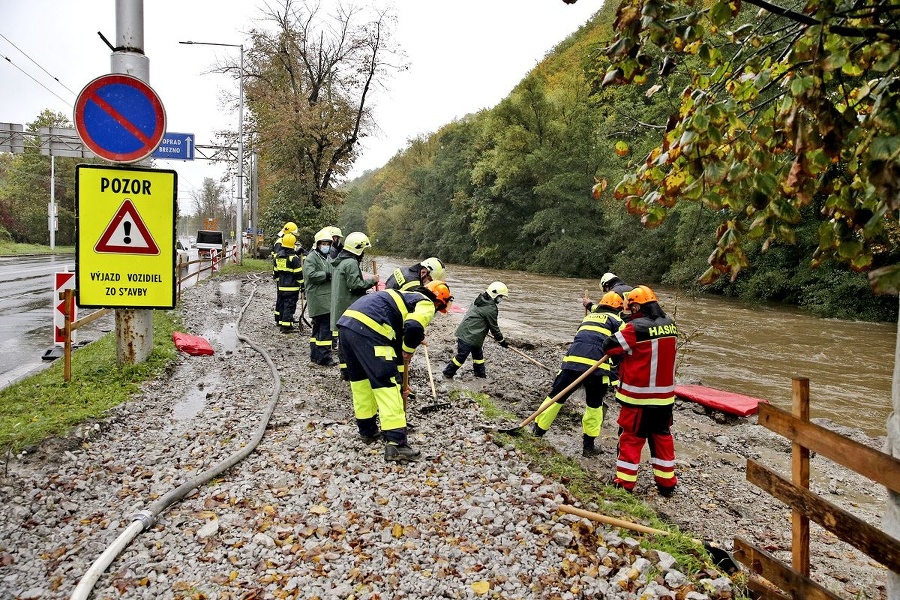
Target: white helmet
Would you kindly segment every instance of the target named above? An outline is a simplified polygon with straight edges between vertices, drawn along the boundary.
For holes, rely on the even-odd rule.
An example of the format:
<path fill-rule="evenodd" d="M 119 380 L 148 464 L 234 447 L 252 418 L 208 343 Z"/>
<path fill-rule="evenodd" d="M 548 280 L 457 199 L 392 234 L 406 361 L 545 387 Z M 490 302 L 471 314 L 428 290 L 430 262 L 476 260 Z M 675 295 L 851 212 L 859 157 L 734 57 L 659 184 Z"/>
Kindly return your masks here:
<path fill-rule="evenodd" d="M 317 232 L 314 237 L 314 243 L 317 244 L 322 241 L 332 242 L 332 235 L 330 227 L 325 227 Z"/>
<path fill-rule="evenodd" d="M 363 252 L 366 248 L 371 247 L 370 239 L 362 232 L 352 232 L 345 238 L 344 249 L 357 256 L 361 256 Z"/>
<path fill-rule="evenodd" d="M 341 229 L 335 226 L 331 226 L 331 227 L 326 228 L 330 230 L 330 235 L 333 237 L 343 237 L 343 235 Z"/>
<path fill-rule="evenodd" d="M 491 298 L 495 299 L 499 296 L 508 297 L 508 287 L 504 283 L 499 281 L 495 281 L 489 285 L 486 291 Z"/>
<path fill-rule="evenodd" d="M 427 268 L 432 279 L 437 280 L 444 280 L 446 272 L 443 263 L 437 257 L 429 257 L 420 263 L 421 267 Z"/>
<path fill-rule="evenodd" d="M 614 279 L 617 279 L 617 277 L 614 273 L 608 272 L 601 277 L 600 281 L 600 285 L 601 289 L 604 289 L 605 285 Z"/>

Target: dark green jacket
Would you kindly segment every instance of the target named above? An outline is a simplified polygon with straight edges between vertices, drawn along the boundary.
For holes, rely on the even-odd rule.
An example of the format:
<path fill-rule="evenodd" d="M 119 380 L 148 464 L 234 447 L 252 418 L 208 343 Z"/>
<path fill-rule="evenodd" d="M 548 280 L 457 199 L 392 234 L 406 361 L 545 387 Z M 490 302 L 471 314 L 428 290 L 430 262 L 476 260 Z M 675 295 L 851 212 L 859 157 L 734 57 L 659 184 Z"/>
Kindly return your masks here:
<path fill-rule="evenodd" d="M 331 288 L 332 268 L 331 259 L 323 257 L 317 250 L 311 250 L 307 255 L 304 262 L 304 274 L 307 297 L 307 305 L 310 317 L 314 317 L 329 313 L 331 309 Z"/>
<path fill-rule="evenodd" d="M 336 332 L 336 325 L 337 321 L 354 301 L 363 296 L 368 289 L 376 285 L 376 280 L 365 281 L 358 263 L 362 259 L 343 249 L 333 261 L 332 268 L 330 318 L 331 330 Z"/>
<path fill-rule="evenodd" d="M 502 341 L 504 337 L 498 325 L 497 319 L 498 315 L 498 304 L 484 291 L 475 300 L 467 312 L 463 320 L 457 328 L 455 333 L 458 338 L 471 345 L 482 347 L 489 330 L 497 342 Z"/>

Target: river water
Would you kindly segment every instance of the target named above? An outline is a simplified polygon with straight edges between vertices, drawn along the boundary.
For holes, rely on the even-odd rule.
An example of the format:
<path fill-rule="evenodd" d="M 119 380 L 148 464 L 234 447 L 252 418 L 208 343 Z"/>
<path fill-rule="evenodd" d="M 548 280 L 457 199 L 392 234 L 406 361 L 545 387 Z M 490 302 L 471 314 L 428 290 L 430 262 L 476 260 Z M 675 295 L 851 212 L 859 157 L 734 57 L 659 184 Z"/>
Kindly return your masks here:
<path fill-rule="evenodd" d="M 791 410 L 792 377 L 809 378 L 812 417 L 826 417 L 842 425 L 858 428 L 873 436 L 884 436 L 886 419 L 891 410 L 891 384 L 897 325 L 893 323 L 872 323 L 817 318 L 789 307 L 753 306 L 716 296 L 689 297 L 663 286 L 653 286 L 663 308 L 676 320 L 683 342 L 676 372 L 681 383 L 694 383 L 769 400 L 772 405 Z M 570 342 L 584 314 L 580 299 L 586 289 L 595 301 L 599 296 L 599 280 L 561 278 L 515 271 L 506 271 L 448 264 L 447 282 L 459 306 L 466 308 L 491 281 L 501 280 L 509 286 L 510 298 L 501 305 L 499 323 L 506 336 L 522 340 L 542 339 L 559 343 Z M 381 280 L 386 280 L 393 268 L 416 262 L 392 257 L 374 257 Z"/>

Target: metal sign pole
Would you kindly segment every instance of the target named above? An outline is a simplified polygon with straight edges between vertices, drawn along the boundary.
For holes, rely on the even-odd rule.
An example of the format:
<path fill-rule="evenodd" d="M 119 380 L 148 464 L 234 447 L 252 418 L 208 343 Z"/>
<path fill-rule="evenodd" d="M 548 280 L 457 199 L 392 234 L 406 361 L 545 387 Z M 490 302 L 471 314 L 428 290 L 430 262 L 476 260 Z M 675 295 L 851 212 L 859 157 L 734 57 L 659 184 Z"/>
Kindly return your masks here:
<path fill-rule="evenodd" d="M 143 0 L 116 0 L 116 48 L 111 57 L 111 73 L 128 74 L 149 84 L 149 59 L 144 55 Z M 115 314 L 117 353 L 117 363 L 122 364 L 133 364 L 144 362 L 151 352 L 153 343 L 153 328 L 152 311 L 147 309 L 116 309 Z"/>

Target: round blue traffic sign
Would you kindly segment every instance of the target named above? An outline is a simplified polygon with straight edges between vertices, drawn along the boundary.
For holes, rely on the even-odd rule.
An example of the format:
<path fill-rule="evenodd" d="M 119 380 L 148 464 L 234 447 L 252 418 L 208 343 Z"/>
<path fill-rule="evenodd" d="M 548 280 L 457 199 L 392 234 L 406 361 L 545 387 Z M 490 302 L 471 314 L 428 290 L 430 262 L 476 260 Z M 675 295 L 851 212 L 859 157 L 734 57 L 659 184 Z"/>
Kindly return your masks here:
<path fill-rule="evenodd" d="M 75 105 L 75 122 L 76 130 L 83 143 L 96 155 L 112 162 L 129 163 L 139 161 L 152 154 L 164 137 L 166 126 L 165 110 L 156 92 L 140 79 L 124 74 L 108 74 L 94 79 L 80 92 Z"/>

